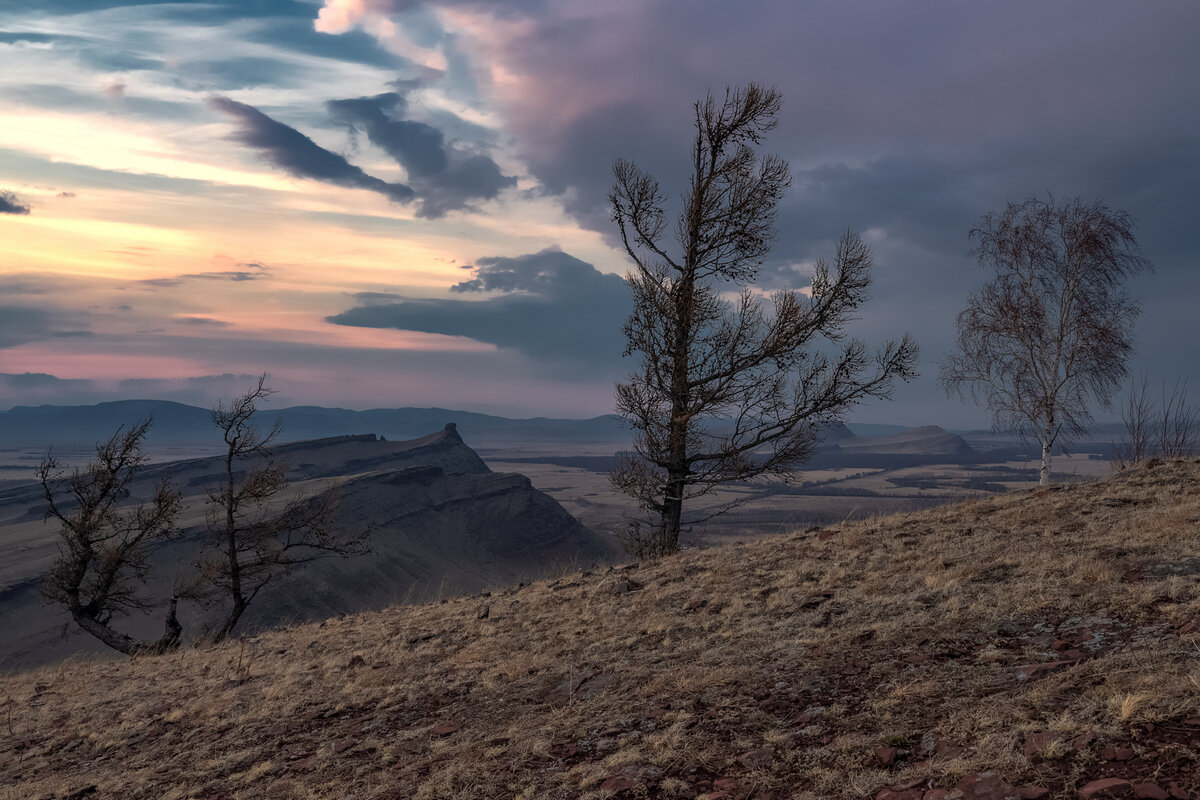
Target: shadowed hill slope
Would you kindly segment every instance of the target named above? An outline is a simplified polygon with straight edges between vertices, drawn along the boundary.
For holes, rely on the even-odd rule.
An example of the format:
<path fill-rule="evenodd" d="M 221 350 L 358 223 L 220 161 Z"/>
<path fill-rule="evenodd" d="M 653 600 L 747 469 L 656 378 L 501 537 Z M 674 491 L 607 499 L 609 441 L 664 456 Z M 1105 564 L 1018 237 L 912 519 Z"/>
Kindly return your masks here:
<path fill-rule="evenodd" d="M 274 579 L 252 605 L 238 630 L 253 631 L 271 626 L 382 607 L 394 603 L 476 592 L 495 585 L 542 577 L 570 566 L 611 561 L 616 551 L 609 541 L 581 525 L 552 498 L 536 489 L 523 475 L 492 473 L 449 423 L 442 431 L 408 442 L 387 442 L 371 434 L 292 443 L 272 448 L 273 455 L 287 462 L 294 491 L 310 496 L 333 490 L 338 495 L 334 527 L 353 532 L 369 530 L 369 553 L 347 559 L 324 559 Z M 64 639 L 60 632 L 70 619 L 60 608 L 45 605 L 38 590 L 58 550 L 55 528 L 43 522 L 44 504 L 39 487 L 22 487 L 0 494 L 0 544 L 6 557 L 0 568 L 0 668 L 46 663 L 79 652 L 104 652 L 103 645 L 83 634 Z M 168 598 L 177 579 L 187 579 L 203 545 L 204 492 L 220 478 L 221 459 L 207 458 L 150 466 L 133 487 L 135 496 L 147 496 L 161 473 L 169 474 L 186 497 L 180 537 L 155 546 L 145 597 Z M 161 624 L 158 610 L 119 621 L 118 628 L 149 637 Z M 211 621 L 203 609 L 186 602 L 179 611 L 186 635 L 195 636 Z"/>
<path fill-rule="evenodd" d="M 115 663 L 73 662 L 0 679 L 9 715 L 0 737 L 0 797 L 99 797 L 383 798 L 875 798 L 879 800 L 1144 797 L 1196 798 L 1200 750 L 1200 462 L 1154 463 L 1097 483 L 1019 492 L 960 505 L 706 551 L 433 605 L 394 608 L 263 634 L 246 642 Z"/>
<path fill-rule="evenodd" d="M 826 449 L 851 453 L 929 455 L 962 457 L 971 455 L 975 452 L 960 435 L 950 433 L 937 426 L 925 426 L 914 428 L 890 436 L 863 437 L 855 435 L 843 424 L 831 429 L 825 439 Z"/>

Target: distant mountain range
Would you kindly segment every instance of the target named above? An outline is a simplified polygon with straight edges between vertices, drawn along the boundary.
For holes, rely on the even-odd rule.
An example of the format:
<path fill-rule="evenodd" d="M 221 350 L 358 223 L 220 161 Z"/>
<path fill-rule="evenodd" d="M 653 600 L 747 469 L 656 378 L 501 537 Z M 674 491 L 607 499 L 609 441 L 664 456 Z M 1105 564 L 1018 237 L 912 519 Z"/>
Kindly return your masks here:
<path fill-rule="evenodd" d="M 260 409 L 256 421 L 266 430 L 279 419 L 284 429 L 280 441 L 294 441 L 366 433 L 402 440 L 417 438 L 453 422 L 461 433 L 476 446 L 529 441 L 596 442 L 624 442 L 630 437 L 620 417 L 611 414 L 587 419 L 513 419 L 477 413 L 437 408 L 376 409 L 360 411 L 312 406 L 299 406 L 281 409 Z M 154 421 L 147 440 L 149 445 L 218 442 L 208 409 L 167 401 L 145 400 L 124 400 L 84 406 L 17 406 L 0 414 L 0 445 L 88 445 L 107 438 L 119 427 L 152 417 Z"/>
<path fill-rule="evenodd" d="M 278 420 L 282 426 L 281 443 L 371 433 L 393 440 L 414 439 L 454 422 L 461 434 L 475 446 L 484 448 L 550 443 L 573 445 L 588 443 L 611 445 L 614 451 L 626 448 L 632 433 L 621 418 L 612 414 L 583 419 L 530 418 L 515 419 L 467 411 L 438 408 L 409 408 L 357 410 L 311 406 L 299 406 L 280 409 L 261 409 L 256 420 L 266 430 Z M 119 427 L 152 417 L 154 422 L 147 440 L 147 446 L 220 444 L 207 409 L 168 401 L 146 400 L 124 400 L 84 406 L 18 406 L 0 413 L 0 446 L 89 446 L 108 437 Z M 895 455 L 970 455 L 973 451 L 961 437 L 934 426 L 911 428 L 893 425 L 832 423 L 823 428 L 823 450 L 840 452 L 844 456 L 873 453 Z"/>

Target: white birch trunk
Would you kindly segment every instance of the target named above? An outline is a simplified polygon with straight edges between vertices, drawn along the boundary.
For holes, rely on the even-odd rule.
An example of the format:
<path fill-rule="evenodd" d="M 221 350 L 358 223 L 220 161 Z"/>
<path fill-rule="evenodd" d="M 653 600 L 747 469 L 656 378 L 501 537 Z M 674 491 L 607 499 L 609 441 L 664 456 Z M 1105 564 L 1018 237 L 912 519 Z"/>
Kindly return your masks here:
<path fill-rule="evenodd" d="M 1047 429 L 1043 434 L 1041 441 L 1042 449 L 1041 463 L 1039 477 L 1039 486 L 1046 486 L 1050 484 L 1051 464 L 1051 450 L 1053 442 L 1051 429 Z"/>

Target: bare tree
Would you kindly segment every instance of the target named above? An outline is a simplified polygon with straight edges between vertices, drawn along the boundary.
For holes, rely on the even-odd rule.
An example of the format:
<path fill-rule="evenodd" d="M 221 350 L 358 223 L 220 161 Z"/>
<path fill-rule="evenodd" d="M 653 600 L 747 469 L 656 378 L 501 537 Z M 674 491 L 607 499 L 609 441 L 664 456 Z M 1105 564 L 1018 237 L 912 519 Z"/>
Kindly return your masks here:
<path fill-rule="evenodd" d="M 1163 384 L 1156 404 L 1150 393 L 1150 377 L 1144 372 L 1139 379 L 1132 381 L 1121 410 L 1122 421 L 1125 428 L 1125 439 L 1114 447 L 1113 468 L 1120 470 L 1153 457 L 1166 458 L 1184 458 L 1193 456 L 1200 451 L 1200 409 L 1190 404 L 1186 379 L 1179 377 L 1169 394 Z"/>
<path fill-rule="evenodd" d="M 226 445 L 221 484 L 208 491 L 208 528 L 212 544 L 211 553 L 200 561 L 197 579 L 191 594 L 208 602 L 228 603 L 223 620 L 208 635 L 217 642 L 230 636 L 250 603 L 273 578 L 299 565 L 332 556 L 347 556 L 362 553 L 366 534 L 344 535 L 331 528 L 336 492 L 331 489 L 310 498 L 280 502 L 279 495 L 287 489 L 286 464 L 276 458 L 268 447 L 283 430 L 279 420 L 265 433 L 253 425 L 258 402 L 273 394 L 264 372 L 253 387 L 227 405 L 220 402 L 212 412 L 212 422 L 221 432 Z"/>
<path fill-rule="evenodd" d="M 60 540 L 59 554 L 43 587 L 45 597 L 64 606 L 81 628 L 110 647 L 126 654 L 166 651 L 177 646 L 182 630 L 176 618 L 177 596 L 168 602 L 163 636 L 153 641 L 138 640 L 112 627 L 113 617 L 155 607 L 138 593 L 149 570 L 148 547 L 151 542 L 172 536 L 180 507 L 180 496 L 165 478 L 158 483 L 150 500 L 134 506 L 122 505 L 131 495 L 131 486 L 147 459 L 140 447 L 152 420 L 120 428 L 105 442 L 96 446 L 96 459 L 66 475 L 58 460 L 50 455 L 42 461 L 37 473 L 48 507 L 45 518 L 58 520 Z"/>
<path fill-rule="evenodd" d="M 969 297 L 967 308 L 957 316 L 957 350 L 942 363 L 940 380 L 949 395 L 969 390 L 976 400 L 984 398 L 996 428 L 1035 438 L 1041 446 L 1040 485 L 1050 482 L 1052 448 L 1084 432 L 1091 419 L 1090 403 L 1106 407 L 1126 376 L 1126 361 L 1132 350 L 1132 329 L 1141 307 L 1122 289 L 1125 279 L 1153 267 L 1139 255 L 1134 221 L 1126 212 L 1111 209 L 1101 201 L 1086 203 L 1080 198 L 1058 201 L 1051 195 L 1045 200 L 1034 197 L 1020 203 L 1010 202 L 1002 214 L 988 213 L 970 234 L 976 245 L 972 252 L 993 277 Z"/>
<path fill-rule="evenodd" d="M 1150 382 L 1148 373 L 1143 373 L 1140 380 L 1130 382 L 1129 390 L 1124 400 L 1121 410 L 1122 421 L 1125 428 L 1125 439 L 1115 445 L 1112 463 L 1114 469 L 1120 470 L 1149 458 L 1153 448 L 1153 429 L 1152 420 L 1153 406 L 1150 396 Z"/>
<path fill-rule="evenodd" d="M 843 235 L 833 266 L 817 263 L 809 296 L 786 290 L 773 292 L 768 310 L 749 287 L 770 250 L 778 204 L 791 180 L 787 162 L 776 156 L 759 156 L 754 148 L 776 124 L 782 97 L 777 90 L 753 84 L 696 102 L 691 181 L 670 243 L 667 236 L 666 195 L 652 176 L 627 160 L 616 161 L 611 195 L 612 215 L 635 269 L 627 276 L 634 308 L 625 326 L 626 354 L 640 356 L 640 367 L 617 387 L 617 408 L 635 430 L 634 450 L 619 460 L 610 477 L 613 486 L 631 495 L 650 519 L 632 524 L 629 540 L 636 553 L 653 556 L 677 550 L 684 521 L 684 505 L 726 483 L 767 474 L 787 478 L 812 454 L 818 442 L 817 425 L 839 418 L 848 407 L 868 397 L 889 397 L 895 378 L 912 378 L 918 350 L 908 335 L 871 353 L 860 339 L 845 340 L 844 329 L 854 310 L 866 299 L 872 260 L 868 246 L 854 234 Z M 832 342 L 839 349 L 831 356 L 815 348 Z"/>

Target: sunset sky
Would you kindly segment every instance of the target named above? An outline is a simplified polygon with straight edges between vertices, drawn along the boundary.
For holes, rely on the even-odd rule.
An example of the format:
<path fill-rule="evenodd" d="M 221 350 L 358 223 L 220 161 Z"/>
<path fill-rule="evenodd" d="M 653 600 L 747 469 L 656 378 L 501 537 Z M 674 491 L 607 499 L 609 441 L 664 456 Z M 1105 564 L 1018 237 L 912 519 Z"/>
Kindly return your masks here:
<path fill-rule="evenodd" d="M 620 330 L 628 303 L 606 198 L 615 157 L 633 158 L 656 174 L 674 198 L 686 185 L 691 103 L 707 91 L 756 80 L 782 89 L 785 113 L 765 148 L 790 160 L 795 180 L 779 216 L 780 237 L 758 285 L 804 287 L 811 267 L 848 227 L 864 233 L 876 255 L 875 286 L 853 331 L 874 342 L 910 331 L 922 345 L 921 379 L 898 390 L 895 402 L 861 407 L 851 419 L 955 427 L 985 425 L 983 410 L 943 396 L 936 386 L 937 363 L 951 345 L 955 315 L 984 273 L 968 255 L 967 232 L 983 213 L 1035 193 L 1102 198 L 1138 218 L 1142 251 L 1157 267 L 1129 288 L 1144 304 L 1133 367 L 1163 381 L 1200 372 L 1200 324 L 1196 310 L 1200 209 L 1200 2 L 881 0 L 603 0 L 256 0 L 144 3 L 110 0 L 0 0 L 0 406 L 156 397 L 203 405 L 246 388 L 250 376 L 267 370 L 281 392 L 272 405 L 317 404 L 361 408 L 437 405 L 514 416 L 589 416 L 612 411 L 612 382 L 626 371 Z"/>

